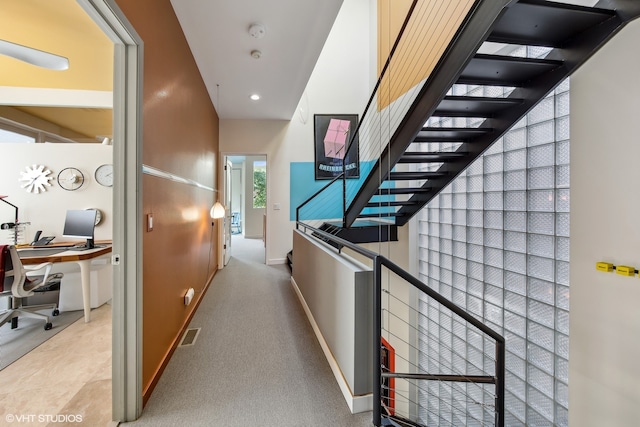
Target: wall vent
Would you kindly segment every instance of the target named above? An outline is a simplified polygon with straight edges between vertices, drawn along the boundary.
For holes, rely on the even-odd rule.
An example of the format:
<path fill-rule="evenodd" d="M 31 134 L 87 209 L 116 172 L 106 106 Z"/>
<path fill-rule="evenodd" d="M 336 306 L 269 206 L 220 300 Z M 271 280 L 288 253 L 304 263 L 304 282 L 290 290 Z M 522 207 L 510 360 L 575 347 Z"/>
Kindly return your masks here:
<path fill-rule="evenodd" d="M 198 336 L 200 332 L 201 328 L 193 328 L 185 331 L 179 347 L 190 346 L 194 345 Z"/>

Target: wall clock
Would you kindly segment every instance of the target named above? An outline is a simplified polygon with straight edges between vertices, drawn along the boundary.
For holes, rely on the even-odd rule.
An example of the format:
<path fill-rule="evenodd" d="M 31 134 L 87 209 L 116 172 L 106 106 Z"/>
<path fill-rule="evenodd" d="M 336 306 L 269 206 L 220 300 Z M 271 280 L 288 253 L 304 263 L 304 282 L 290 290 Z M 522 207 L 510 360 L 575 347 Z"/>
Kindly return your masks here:
<path fill-rule="evenodd" d="M 32 192 L 37 194 L 46 191 L 46 187 L 50 187 L 51 185 L 49 181 L 54 178 L 48 175 L 52 172 L 43 165 L 35 165 L 25 167 L 25 172 L 21 172 L 21 176 L 20 181 L 25 182 L 21 186 L 28 192 Z"/>
<path fill-rule="evenodd" d="M 103 213 L 100 209 L 94 208 L 89 208 L 86 210 L 94 210 L 96 211 L 96 215 L 95 224 L 96 226 L 100 224 L 103 218 Z"/>
<path fill-rule="evenodd" d="M 60 171 L 57 177 L 57 181 L 60 186 L 65 190 L 69 191 L 73 191 L 79 189 L 83 184 L 85 179 L 83 173 L 79 169 L 72 167 L 68 167 Z"/>
<path fill-rule="evenodd" d="M 103 164 L 96 169 L 95 174 L 95 178 L 97 182 L 101 185 L 108 187 L 113 186 L 113 164 Z"/>

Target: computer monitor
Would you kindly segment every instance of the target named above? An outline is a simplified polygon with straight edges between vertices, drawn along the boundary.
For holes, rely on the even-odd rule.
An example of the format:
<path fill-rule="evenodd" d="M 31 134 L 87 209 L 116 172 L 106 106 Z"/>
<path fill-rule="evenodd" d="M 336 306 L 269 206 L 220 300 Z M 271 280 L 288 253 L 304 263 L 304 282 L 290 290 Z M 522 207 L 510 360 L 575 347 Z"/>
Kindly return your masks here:
<path fill-rule="evenodd" d="M 95 247 L 94 242 L 94 231 L 96 216 L 96 209 L 89 209 L 85 210 L 67 210 L 63 232 L 63 237 L 70 237 L 86 239 L 86 243 L 82 248 L 90 249 Z"/>

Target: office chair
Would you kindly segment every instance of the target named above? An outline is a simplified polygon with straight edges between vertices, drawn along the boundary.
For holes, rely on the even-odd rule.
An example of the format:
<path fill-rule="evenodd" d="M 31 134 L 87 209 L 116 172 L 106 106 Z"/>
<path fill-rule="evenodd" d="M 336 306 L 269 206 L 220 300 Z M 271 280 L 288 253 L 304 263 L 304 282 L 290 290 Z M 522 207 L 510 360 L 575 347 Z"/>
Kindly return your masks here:
<path fill-rule="evenodd" d="M 10 321 L 12 330 L 18 327 L 18 317 L 27 317 L 45 320 L 45 330 L 53 329 L 48 315 L 37 312 L 46 309 L 53 309 L 52 316 L 60 314 L 56 304 L 49 304 L 26 306 L 22 305 L 22 298 L 33 296 L 36 289 L 51 284 L 52 280 L 60 280 L 61 274 L 49 275 L 53 263 L 48 262 L 32 266 L 24 266 L 21 261 L 14 245 L 0 245 L 0 296 L 11 297 L 11 307 L 0 314 L 0 326 Z M 44 275 L 35 276 L 26 274 L 44 269 Z"/>
<path fill-rule="evenodd" d="M 231 226 L 231 233 L 234 234 L 240 234 L 241 232 L 240 217 L 240 213 L 238 212 L 234 212 L 232 213 Z"/>

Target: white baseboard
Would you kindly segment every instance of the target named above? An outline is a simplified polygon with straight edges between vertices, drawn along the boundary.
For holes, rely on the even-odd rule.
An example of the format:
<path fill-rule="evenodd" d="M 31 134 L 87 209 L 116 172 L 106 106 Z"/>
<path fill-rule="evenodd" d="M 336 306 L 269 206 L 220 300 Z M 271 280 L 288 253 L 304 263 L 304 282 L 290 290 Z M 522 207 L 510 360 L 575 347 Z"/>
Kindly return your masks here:
<path fill-rule="evenodd" d="M 354 396 L 345 380 L 341 370 L 322 334 L 297 284 L 292 275 L 291 282 L 293 287 L 300 301 L 329 364 L 342 393 L 344 398 L 347 403 L 352 414 L 369 411 L 373 410 L 373 398 L 372 394 L 360 396 Z"/>
<path fill-rule="evenodd" d="M 286 258 L 277 258 L 273 259 L 270 259 L 267 261 L 267 265 L 272 265 L 285 264 L 286 262 Z"/>

